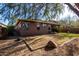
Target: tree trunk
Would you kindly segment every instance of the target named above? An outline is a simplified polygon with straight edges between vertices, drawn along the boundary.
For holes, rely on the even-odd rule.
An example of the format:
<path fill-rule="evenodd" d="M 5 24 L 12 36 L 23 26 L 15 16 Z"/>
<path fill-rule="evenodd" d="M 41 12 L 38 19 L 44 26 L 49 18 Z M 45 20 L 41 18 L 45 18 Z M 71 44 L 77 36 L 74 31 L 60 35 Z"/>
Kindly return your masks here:
<path fill-rule="evenodd" d="M 75 4 L 79 10 L 79 3 L 75 3 Z"/>
<path fill-rule="evenodd" d="M 75 13 L 79 18 L 79 11 L 73 7 L 70 3 L 66 3 L 64 4 L 68 5 L 69 8 L 74 12 L 75 12 Z"/>

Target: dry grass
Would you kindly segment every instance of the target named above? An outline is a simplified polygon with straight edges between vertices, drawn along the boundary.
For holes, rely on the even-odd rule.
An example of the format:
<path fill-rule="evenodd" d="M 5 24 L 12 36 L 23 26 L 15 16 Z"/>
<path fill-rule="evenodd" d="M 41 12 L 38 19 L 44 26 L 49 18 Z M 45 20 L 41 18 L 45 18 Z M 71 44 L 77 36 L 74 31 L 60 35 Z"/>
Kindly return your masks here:
<path fill-rule="evenodd" d="M 34 56 L 33 55 L 35 56 L 36 55 L 40 56 L 39 55 L 45 56 L 50 55 L 51 56 L 56 55 L 54 56 L 59 55 L 57 56 L 62 55 L 79 55 L 79 51 L 78 53 L 79 47 L 79 40 L 78 39 L 74 40 L 76 39 L 72 40 L 70 40 L 74 38 L 78 38 L 78 36 L 79 34 L 75 34 L 63 33 L 57 33 L 59 34 L 55 34 L 41 35 L 38 36 L 26 37 L 27 38 L 23 37 L 24 40 L 25 38 L 25 42 L 35 51 L 30 51 L 26 45 L 23 41 L 17 42 L 14 40 L 1 40 L 0 43 L 0 48 L 1 46 L 0 51 L 0 55 L 16 55 L 14 56 L 19 55 L 19 56 L 22 55 L 20 56 L 24 55 L 22 56 L 29 55 L 30 57 L 30 55 Z M 49 42 L 47 41 L 51 41 L 54 42 L 57 46 L 58 47 L 52 50 L 48 51 L 46 51 L 44 50 L 44 46 L 47 46 L 45 45 Z M 70 45 L 71 44 L 73 45 Z M 39 48 L 41 49 L 38 49 Z M 72 50 L 73 49 L 75 50 Z M 74 53 L 71 53 L 72 52 Z"/>

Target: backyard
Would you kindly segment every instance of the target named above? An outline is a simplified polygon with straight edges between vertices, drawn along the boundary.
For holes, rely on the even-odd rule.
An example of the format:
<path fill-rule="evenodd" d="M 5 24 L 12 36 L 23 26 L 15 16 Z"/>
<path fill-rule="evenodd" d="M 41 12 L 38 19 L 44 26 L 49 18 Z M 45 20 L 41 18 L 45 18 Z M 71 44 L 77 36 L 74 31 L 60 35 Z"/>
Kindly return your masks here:
<path fill-rule="evenodd" d="M 56 34 L 39 35 L 37 36 L 23 37 L 19 37 L 23 40 L 17 41 L 16 42 L 16 38 L 11 37 L 13 38 L 9 37 L 11 38 L 4 40 L 0 40 L 0 55 L 65 55 L 67 54 L 62 54 L 62 51 L 61 50 L 65 47 L 63 45 L 67 42 L 69 42 L 73 39 L 78 39 L 79 38 L 79 34 L 65 33 L 58 33 Z M 45 47 L 49 41 L 55 42 L 54 43 L 56 46 L 56 48 L 48 51 L 45 51 Z M 28 46 L 26 44 L 27 42 Z M 30 46 L 30 50 L 29 48 Z"/>
<path fill-rule="evenodd" d="M 79 9 L 78 11 L 79 7 L 79 3 L 0 3 L 0 55 L 2 56 L 6 56 L 4 55 L 9 56 L 75 56 L 79 55 Z"/>

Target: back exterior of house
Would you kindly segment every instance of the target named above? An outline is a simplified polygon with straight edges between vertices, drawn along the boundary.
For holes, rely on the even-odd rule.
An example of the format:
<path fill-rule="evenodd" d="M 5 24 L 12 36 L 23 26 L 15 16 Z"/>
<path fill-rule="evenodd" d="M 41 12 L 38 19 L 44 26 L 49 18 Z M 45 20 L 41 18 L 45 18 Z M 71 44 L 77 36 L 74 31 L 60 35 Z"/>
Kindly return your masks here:
<path fill-rule="evenodd" d="M 45 34 L 52 33 L 52 29 L 51 31 L 53 24 L 51 23 L 45 22 L 32 20 L 21 20 L 19 19 L 17 23 L 15 28 L 20 35 L 20 36 L 24 36 L 35 35 Z"/>
<path fill-rule="evenodd" d="M 6 27 L 7 26 L 1 23 L 0 24 L 0 38 L 4 37 L 4 39 L 7 34 Z"/>

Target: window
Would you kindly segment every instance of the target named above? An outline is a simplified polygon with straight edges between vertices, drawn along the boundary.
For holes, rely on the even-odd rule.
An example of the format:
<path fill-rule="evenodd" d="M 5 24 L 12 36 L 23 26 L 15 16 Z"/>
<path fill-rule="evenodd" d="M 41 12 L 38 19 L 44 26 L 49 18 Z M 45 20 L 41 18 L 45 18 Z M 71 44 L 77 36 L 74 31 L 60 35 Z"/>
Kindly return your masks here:
<path fill-rule="evenodd" d="M 23 22 L 22 27 L 24 30 L 28 30 L 29 28 L 28 23 L 24 23 Z"/>
<path fill-rule="evenodd" d="M 48 29 L 49 30 L 51 30 L 50 26 Z"/>
<path fill-rule="evenodd" d="M 40 24 L 37 24 L 37 30 L 40 30 Z"/>
<path fill-rule="evenodd" d="M 27 29 L 29 27 L 27 23 L 26 22 L 25 26 Z"/>
<path fill-rule="evenodd" d="M 51 25 L 48 25 L 48 30 L 51 30 Z"/>
<path fill-rule="evenodd" d="M 44 29 L 46 26 L 46 24 L 43 24 Z"/>
<path fill-rule="evenodd" d="M 38 22 L 37 27 L 40 27 L 40 24 Z"/>

